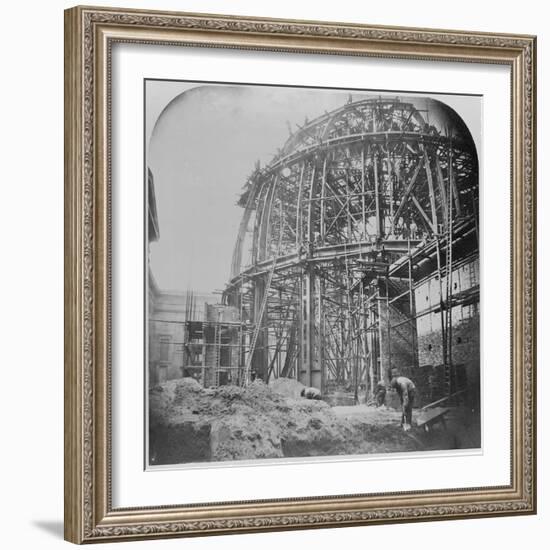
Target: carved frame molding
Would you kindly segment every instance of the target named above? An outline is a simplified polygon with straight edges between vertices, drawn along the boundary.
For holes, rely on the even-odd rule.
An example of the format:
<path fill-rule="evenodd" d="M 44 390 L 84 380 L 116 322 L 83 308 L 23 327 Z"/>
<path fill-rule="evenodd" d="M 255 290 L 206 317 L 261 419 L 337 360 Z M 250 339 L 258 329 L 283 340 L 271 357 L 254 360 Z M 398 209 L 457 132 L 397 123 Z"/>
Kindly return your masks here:
<path fill-rule="evenodd" d="M 529 36 L 435 30 L 209 15 L 78 7 L 65 11 L 65 538 L 78 543 L 190 535 L 250 532 L 536 513 L 536 419 L 535 386 L 536 310 L 535 282 L 536 190 L 535 158 L 536 38 Z M 110 55 L 113 42 L 157 44 L 318 53 L 505 64 L 511 67 L 512 81 L 512 300 L 512 482 L 510 486 L 394 494 L 360 495 L 133 509 L 112 509 L 110 494 L 110 257 Z"/>

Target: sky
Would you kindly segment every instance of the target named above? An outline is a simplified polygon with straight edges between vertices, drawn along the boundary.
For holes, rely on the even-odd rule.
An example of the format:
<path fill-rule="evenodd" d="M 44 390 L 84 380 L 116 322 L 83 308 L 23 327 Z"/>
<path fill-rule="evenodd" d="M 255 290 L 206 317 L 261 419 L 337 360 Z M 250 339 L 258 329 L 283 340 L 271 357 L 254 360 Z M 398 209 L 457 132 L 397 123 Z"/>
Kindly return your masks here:
<path fill-rule="evenodd" d="M 370 96 L 388 95 L 410 100 L 406 93 L 369 93 L 353 91 L 266 86 L 210 84 L 168 81 L 147 81 L 145 103 L 147 163 L 154 176 L 160 235 L 159 241 L 151 244 L 150 267 L 160 288 L 174 290 L 193 289 L 204 292 L 221 291 L 228 280 L 233 250 L 243 210 L 235 203 L 256 162 L 266 165 L 289 137 L 289 127 L 294 131 L 307 119 L 311 120 L 346 103 L 351 93 L 353 101 Z M 474 137 L 480 158 L 481 133 L 481 98 L 469 96 L 432 96 L 452 107 L 462 116 Z M 422 109 L 424 101 L 418 97 L 413 101 Z"/>

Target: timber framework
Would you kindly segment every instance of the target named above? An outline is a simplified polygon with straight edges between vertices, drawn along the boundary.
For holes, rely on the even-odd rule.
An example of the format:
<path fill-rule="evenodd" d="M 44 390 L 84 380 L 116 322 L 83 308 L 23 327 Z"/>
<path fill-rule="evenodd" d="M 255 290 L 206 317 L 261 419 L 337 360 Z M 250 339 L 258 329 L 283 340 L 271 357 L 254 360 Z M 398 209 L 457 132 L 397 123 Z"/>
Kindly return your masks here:
<path fill-rule="evenodd" d="M 387 384 L 393 372 L 411 375 L 431 398 L 449 395 L 471 384 L 479 386 L 479 173 L 475 144 L 465 124 L 452 109 L 435 100 L 425 100 L 420 108 L 417 102 L 393 97 L 374 97 L 354 102 L 351 96 L 346 104 L 299 127 L 264 168 L 257 165 L 244 186 L 239 201 L 243 214 L 233 254 L 230 277 L 223 294 L 221 312 L 228 320 L 217 327 L 210 318 L 207 326 L 189 326 L 196 336 L 203 333 L 206 348 L 220 347 L 202 355 L 203 383 L 248 385 L 253 379 L 293 378 L 326 394 L 342 390 L 356 396 L 363 390 L 371 397 L 379 380 Z"/>

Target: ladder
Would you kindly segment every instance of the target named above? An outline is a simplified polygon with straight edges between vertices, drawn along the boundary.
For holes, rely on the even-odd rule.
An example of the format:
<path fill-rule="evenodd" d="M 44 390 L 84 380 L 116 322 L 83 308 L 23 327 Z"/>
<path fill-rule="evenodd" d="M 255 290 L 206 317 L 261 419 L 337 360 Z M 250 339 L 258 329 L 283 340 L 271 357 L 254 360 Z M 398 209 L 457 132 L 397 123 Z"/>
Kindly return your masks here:
<path fill-rule="evenodd" d="M 214 371 L 214 381 L 215 387 L 219 387 L 220 377 L 220 372 L 221 350 L 221 335 L 220 324 L 218 321 L 214 326 L 214 359 L 213 363 Z"/>
<path fill-rule="evenodd" d="M 447 395 L 451 395 L 452 387 L 452 299 L 453 295 L 452 280 L 452 265 L 453 259 L 452 255 L 453 233 L 452 173 L 450 167 L 449 178 L 449 185 L 447 211 L 448 213 L 447 218 L 448 222 L 447 233 L 446 266 L 446 271 L 447 275 L 446 282 L 446 299 L 445 316 L 446 324 L 445 331 L 446 359 L 444 373 L 445 391 Z"/>
<path fill-rule="evenodd" d="M 255 326 L 250 345 L 249 354 L 246 362 L 245 369 L 244 384 L 247 385 L 250 381 L 251 366 L 257 340 L 262 325 L 262 321 L 269 297 L 269 293 L 276 265 L 276 258 L 274 258 L 272 266 L 269 273 L 268 278 L 257 319 L 255 321 Z"/>

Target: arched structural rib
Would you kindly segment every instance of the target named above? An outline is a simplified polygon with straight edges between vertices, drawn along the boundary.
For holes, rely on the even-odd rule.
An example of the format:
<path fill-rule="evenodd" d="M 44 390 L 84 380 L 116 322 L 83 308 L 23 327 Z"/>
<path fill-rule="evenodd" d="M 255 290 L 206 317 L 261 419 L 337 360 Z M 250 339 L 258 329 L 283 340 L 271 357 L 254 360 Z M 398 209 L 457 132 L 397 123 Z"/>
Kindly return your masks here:
<path fill-rule="evenodd" d="M 456 113 L 437 101 L 425 101 L 429 108 L 421 112 L 413 102 L 393 97 L 378 97 L 354 102 L 350 99 L 345 105 L 304 125 L 289 138 L 270 165 L 257 167 L 247 182 L 240 200 L 244 211 L 234 251 L 230 279 L 224 294 L 225 303 L 239 308 L 243 321 L 241 365 L 253 372 L 243 372 L 240 380 L 289 376 L 324 390 L 336 383 L 372 388 L 383 377 L 402 353 L 410 363 L 418 362 L 415 346 L 416 320 L 414 293 L 426 262 L 439 273 L 440 280 L 445 276 L 447 243 L 460 236 L 454 260 L 459 262 L 461 239 L 471 238 L 473 228 L 477 228 L 478 164 L 474 141 Z M 400 332 L 398 340 L 410 343 L 408 352 L 386 350 L 396 339 L 390 331 Z M 397 330 L 390 319 L 393 307 L 408 321 Z M 448 322 L 442 330 L 446 339 L 450 330 Z M 403 261 L 410 264 L 403 278 Z M 423 257 L 434 246 L 432 257 Z M 441 304 L 453 297 L 441 296 Z M 262 302 L 267 304 L 259 320 Z M 476 246 L 463 251 L 468 255 Z"/>

